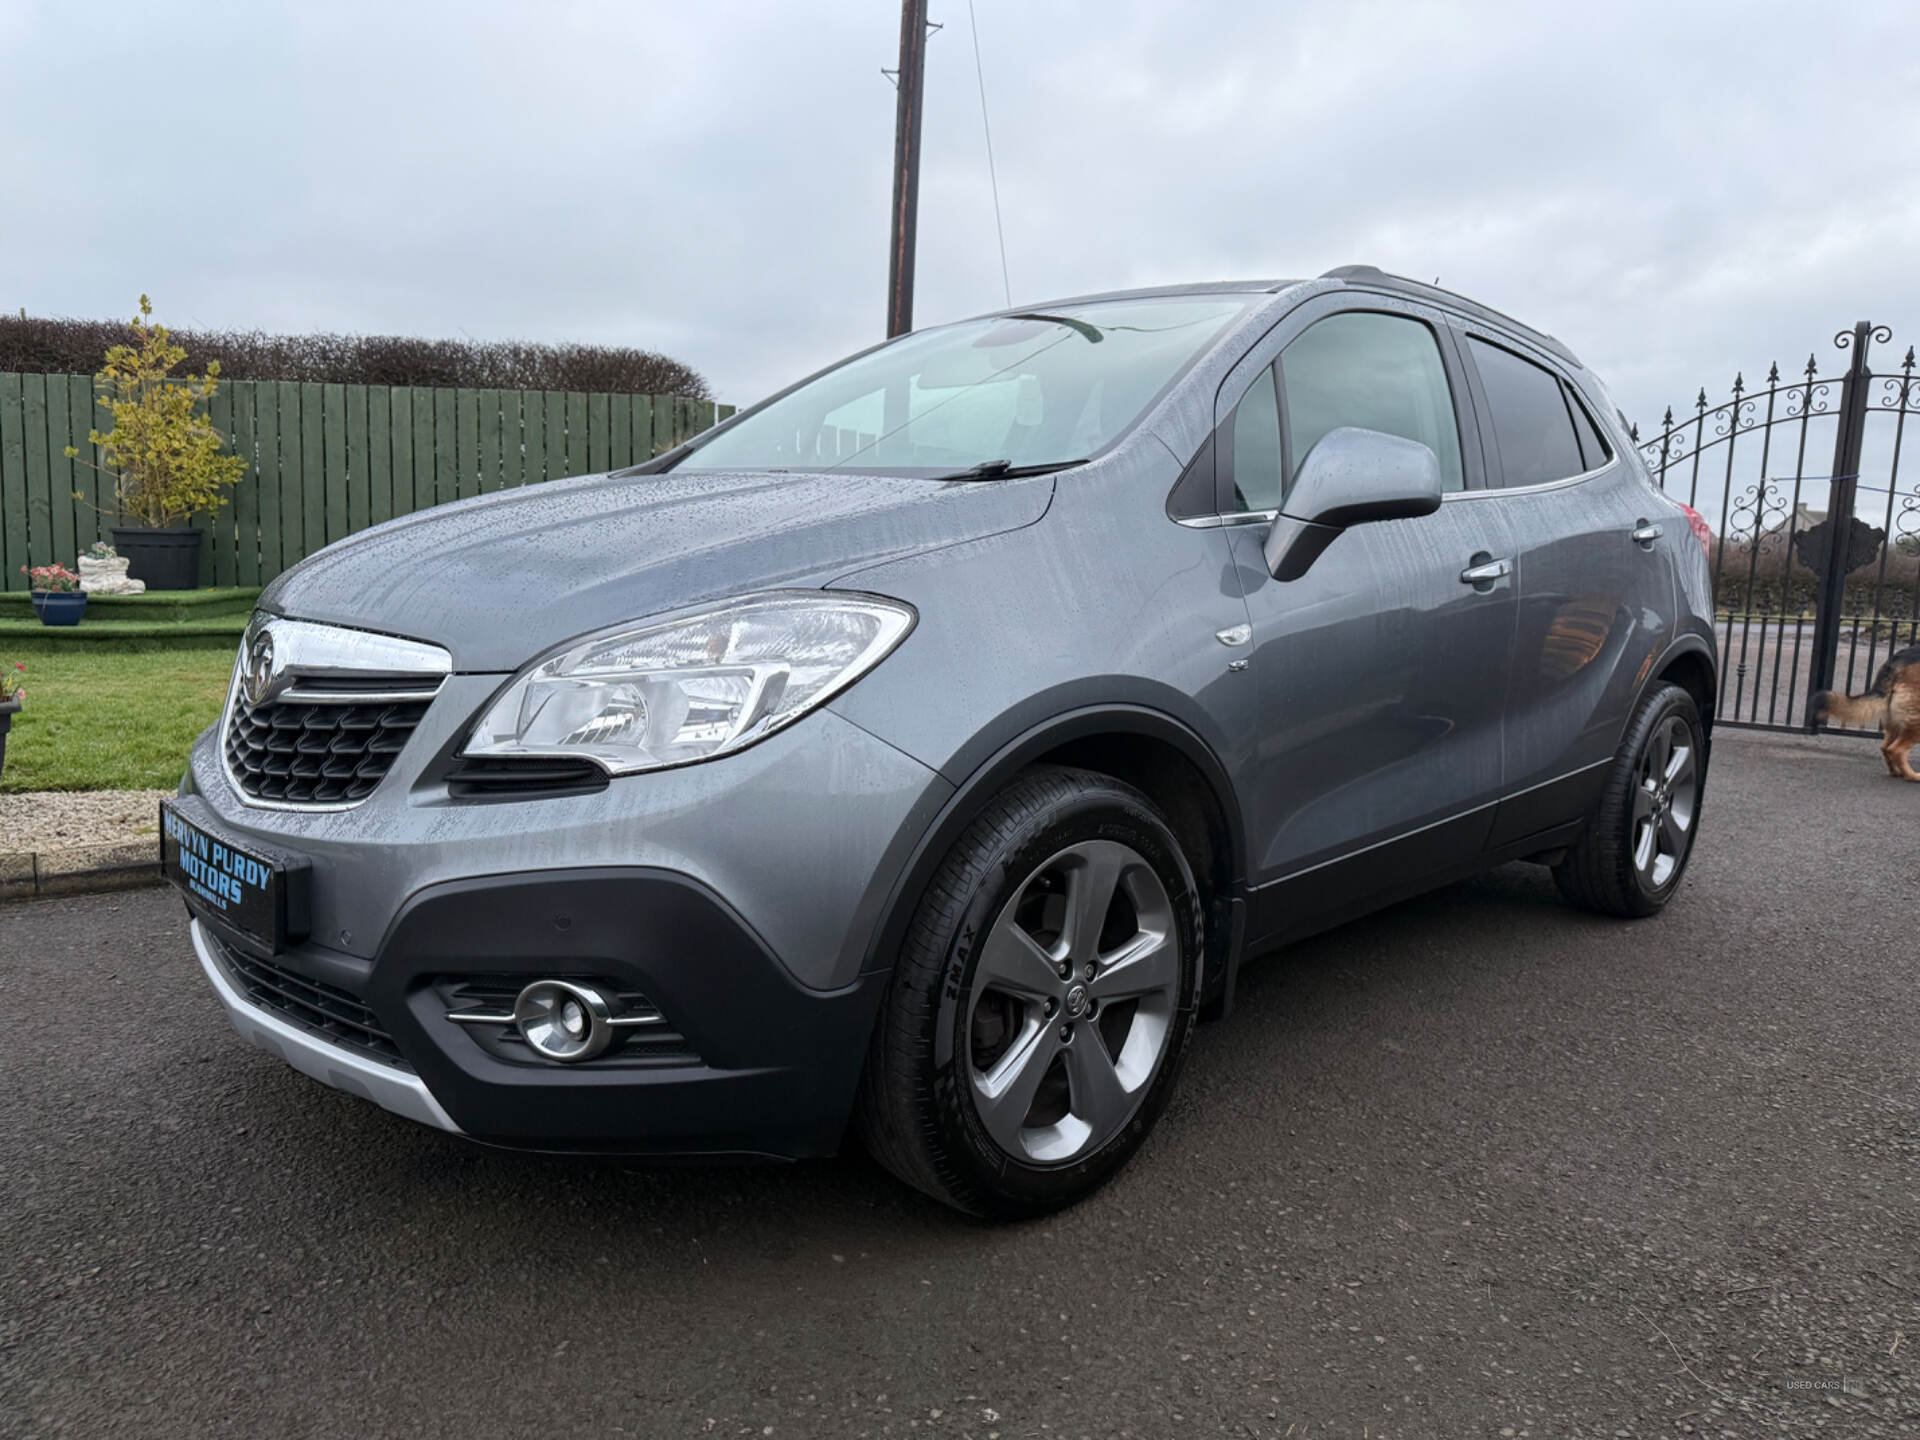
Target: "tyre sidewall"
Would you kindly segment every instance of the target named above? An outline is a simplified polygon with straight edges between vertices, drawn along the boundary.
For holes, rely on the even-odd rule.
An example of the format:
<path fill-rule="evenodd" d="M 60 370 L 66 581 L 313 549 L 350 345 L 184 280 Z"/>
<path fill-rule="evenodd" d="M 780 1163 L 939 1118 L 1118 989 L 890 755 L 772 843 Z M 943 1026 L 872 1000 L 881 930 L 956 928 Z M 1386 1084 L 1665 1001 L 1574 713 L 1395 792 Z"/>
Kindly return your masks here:
<path fill-rule="evenodd" d="M 1144 1140 L 1171 1094 L 1193 1028 L 1198 991 L 1201 921 L 1198 899 L 1189 864 L 1171 832 L 1136 792 L 1090 775 L 1082 791 L 1049 805 L 991 858 L 945 945 L 929 1049 L 939 1146 L 963 1170 L 981 1172 L 996 1193 L 983 1207 L 1001 1214 L 1042 1213 L 1080 1198 L 1121 1167 Z M 1176 1010 L 1158 1070 L 1138 1108 L 1117 1134 L 1088 1155 L 1052 1167 L 1028 1163 L 1006 1153 L 992 1138 L 977 1113 L 969 1074 L 968 1007 L 980 943 L 1003 909 L 1038 868 L 1069 845 L 1100 838 L 1132 847 L 1156 871 L 1172 903 L 1181 956 L 1181 976 Z"/>

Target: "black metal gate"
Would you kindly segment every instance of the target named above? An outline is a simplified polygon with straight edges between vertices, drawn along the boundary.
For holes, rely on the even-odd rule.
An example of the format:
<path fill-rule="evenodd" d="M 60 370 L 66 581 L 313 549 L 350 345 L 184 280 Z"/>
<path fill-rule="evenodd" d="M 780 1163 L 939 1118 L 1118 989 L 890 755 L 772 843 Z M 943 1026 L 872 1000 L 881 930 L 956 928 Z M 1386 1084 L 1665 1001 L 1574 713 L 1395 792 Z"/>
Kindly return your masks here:
<path fill-rule="evenodd" d="M 1911 417 L 1920 417 L 1920 380 L 1911 346 L 1895 373 L 1876 375 L 1869 366 L 1870 350 L 1893 339 L 1889 327 L 1862 322 L 1833 338 L 1844 355 L 1844 373 L 1822 377 L 1811 354 L 1798 380 L 1783 383 L 1776 363 L 1764 389 L 1750 392 L 1737 374 L 1729 401 L 1711 407 L 1702 388 L 1691 416 L 1677 421 L 1669 408 L 1658 436 L 1636 443 L 1661 486 L 1702 513 L 1714 533 L 1709 553 L 1722 664 L 1717 723 L 1777 729 L 1812 729 L 1811 698 L 1823 689 L 1864 690 L 1887 655 L 1920 639 L 1920 471 L 1901 463 Z"/>

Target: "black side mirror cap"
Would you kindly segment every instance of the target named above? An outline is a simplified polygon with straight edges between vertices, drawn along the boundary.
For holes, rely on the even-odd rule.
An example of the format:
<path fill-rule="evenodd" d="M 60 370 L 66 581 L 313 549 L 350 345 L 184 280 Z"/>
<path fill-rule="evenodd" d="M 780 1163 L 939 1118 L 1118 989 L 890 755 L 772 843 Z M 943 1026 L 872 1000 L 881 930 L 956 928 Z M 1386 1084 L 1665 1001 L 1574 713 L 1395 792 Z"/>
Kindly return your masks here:
<path fill-rule="evenodd" d="M 1281 513 L 1275 518 L 1263 547 L 1263 553 L 1273 578 L 1280 581 L 1291 581 L 1300 578 L 1343 531 L 1340 527 L 1312 524 Z"/>
<path fill-rule="evenodd" d="M 1430 447 L 1419 442 L 1357 427 L 1339 427 L 1327 433 L 1306 456 L 1265 542 L 1264 555 L 1270 572 L 1277 580 L 1299 579 L 1343 529 L 1355 524 L 1428 515 L 1439 509 L 1443 491 L 1439 460 Z"/>

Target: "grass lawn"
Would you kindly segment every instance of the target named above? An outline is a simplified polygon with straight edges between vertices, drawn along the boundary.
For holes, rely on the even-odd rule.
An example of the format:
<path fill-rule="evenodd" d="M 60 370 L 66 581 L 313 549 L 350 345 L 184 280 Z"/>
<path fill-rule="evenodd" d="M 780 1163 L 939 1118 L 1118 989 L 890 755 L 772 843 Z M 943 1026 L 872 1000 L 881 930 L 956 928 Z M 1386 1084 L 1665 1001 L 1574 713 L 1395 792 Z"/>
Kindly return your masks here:
<path fill-rule="evenodd" d="M 25 705 L 12 722 L 0 791 L 172 788 L 179 780 L 193 739 L 217 718 L 231 673 L 237 642 L 192 649 L 0 642 L 0 664 L 25 663 Z"/>

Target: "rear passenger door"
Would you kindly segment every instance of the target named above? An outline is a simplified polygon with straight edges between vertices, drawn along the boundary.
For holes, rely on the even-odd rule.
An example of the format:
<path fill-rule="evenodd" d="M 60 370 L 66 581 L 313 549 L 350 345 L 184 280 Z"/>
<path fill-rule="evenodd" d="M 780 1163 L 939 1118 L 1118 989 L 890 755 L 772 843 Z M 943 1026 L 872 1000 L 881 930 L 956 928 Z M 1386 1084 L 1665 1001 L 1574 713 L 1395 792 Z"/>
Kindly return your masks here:
<path fill-rule="evenodd" d="M 1622 461 L 1582 373 L 1512 337 L 1464 324 L 1456 332 L 1483 422 L 1490 487 L 1485 502 L 1502 509 L 1516 547 L 1519 611 L 1509 686 L 1505 739 L 1508 798 L 1501 806 L 1489 843 L 1500 847 L 1588 813 L 1635 698 L 1670 634 L 1672 604 L 1668 560 L 1658 549 L 1673 542 L 1636 473 Z"/>

